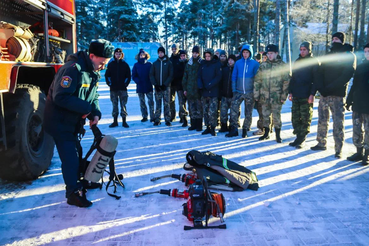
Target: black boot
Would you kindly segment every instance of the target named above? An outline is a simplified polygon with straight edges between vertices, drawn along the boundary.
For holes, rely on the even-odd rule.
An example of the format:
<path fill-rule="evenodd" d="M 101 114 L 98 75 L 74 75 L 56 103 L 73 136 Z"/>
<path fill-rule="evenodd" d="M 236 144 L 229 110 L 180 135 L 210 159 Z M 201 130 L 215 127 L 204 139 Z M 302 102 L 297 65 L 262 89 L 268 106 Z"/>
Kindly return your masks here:
<path fill-rule="evenodd" d="M 114 117 L 114 119 L 113 123 L 109 125 L 109 128 L 117 127 L 118 125 L 117 117 Z"/>
<path fill-rule="evenodd" d="M 226 123 L 221 123 L 221 130 L 220 128 L 219 132 L 228 132 L 229 130 L 227 125 L 227 121 Z"/>
<path fill-rule="evenodd" d="M 215 127 L 211 126 L 210 129 L 211 132 L 210 132 L 212 136 L 217 136 L 217 133 L 215 131 Z"/>
<path fill-rule="evenodd" d="M 356 162 L 357 161 L 363 160 L 363 147 L 359 148 L 357 146 L 357 152 L 354 154 L 348 157 L 347 156 L 347 160 Z"/>
<path fill-rule="evenodd" d="M 182 119 L 182 124 L 183 122 L 182 127 L 187 127 L 188 125 L 187 118 L 188 117 L 184 116 L 180 119 Z"/>
<path fill-rule="evenodd" d="M 369 158 L 369 149 L 365 149 L 365 153 L 362 160 L 362 165 L 368 165 L 369 163 L 368 156 Z"/>
<path fill-rule="evenodd" d="M 247 129 L 242 129 L 242 138 L 247 138 Z"/>
<path fill-rule="evenodd" d="M 276 140 L 277 143 L 282 143 L 282 138 L 281 140 L 280 133 L 281 129 L 279 128 L 275 128 Z"/>
<path fill-rule="evenodd" d="M 326 146 L 323 146 L 319 145 L 319 142 L 317 145 L 310 148 L 311 150 L 315 151 L 322 150 L 326 150 L 327 149 Z"/>
<path fill-rule="evenodd" d="M 265 140 L 270 138 L 269 131 L 270 133 L 270 129 L 268 127 L 264 127 L 264 135 L 259 138 L 260 141 Z"/>
<path fill-rule="evenodd" d="M 129 128 L 129 126 L 126 121 L 126 117 L 122 117 L 122 122 L 123 120 L 122 126 L 126 128 Z"/>
<path fill-rule="evenodd" d="M 231 127 L 231 128 L 228 134 L 225 135 L 225 137 L 233 137 L 238 136 L 238 128 L 236 127 Z"/>
<path fill-rule="evenodd" d="M 202 132 L 202 135 L 210 134 L 211 133 L 211 129 L 210 126 L 206 126 L 208 127 L 205 129 L 206 130 Z"/>
<path fill-rule="evenodd" d="M 304 143 L 306 139 L 306 135 L 297 135 L 297 139 L 296 146 L 294 146 L 298 149 L 301 149 L 304 145 Z"/>
<path fill-rule="evenodd" d="M 289 143 L 289 146 L 295 147 L 298 143 L 298 137 L 296 137 L 296 138 L 293 142 Z"/>
<path fill-rule="evenodd" d="M 202 131 L 203 127 L 202 119 L 195 119 L 196 123 L 195 121 L 196 127 L 196 131 Z"/>
<path fill-rule="evenodd" d="M 70 195 L 67 199 L 67 203 L 70 205 L 74 205 L 80 207 L 90 207 L 92 204 L 93 203 L 88 200 L 87 199 L 85 193 L 87 192 L 84 190 L 82 191 L 76 191 Z"/>
<path fill-rule="evenodd" d="M 191 125 L 188 129 L 189 131 L 196 130 L 196 125 L 197 119 L 194 119 L 190 118 L 190 123 Z"/>

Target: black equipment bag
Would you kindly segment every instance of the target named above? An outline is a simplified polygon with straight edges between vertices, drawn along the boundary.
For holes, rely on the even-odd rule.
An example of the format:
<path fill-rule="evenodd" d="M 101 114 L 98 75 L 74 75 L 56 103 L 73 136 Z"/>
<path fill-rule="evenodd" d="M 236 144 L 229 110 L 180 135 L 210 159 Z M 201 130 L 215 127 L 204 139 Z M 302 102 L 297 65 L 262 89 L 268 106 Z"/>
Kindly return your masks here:
<path fill-rule="evenodd" d="M 196 150 L 192 150 L 187 153 L 186 158 L 187 162 L 184 166 L 184 170 L 190 170 L 194 171 L 199 179 L 206 178 L 208 183 L 209 188 L 214 189 L 237 191 L 241 191 L 247 189 L 258 190 L 259 186 L 257 177 L 255 173 L 245 167 L 238 164 L 225 158 L 220 155 L 215 154 L 209 151 L 201 152 Z"/>

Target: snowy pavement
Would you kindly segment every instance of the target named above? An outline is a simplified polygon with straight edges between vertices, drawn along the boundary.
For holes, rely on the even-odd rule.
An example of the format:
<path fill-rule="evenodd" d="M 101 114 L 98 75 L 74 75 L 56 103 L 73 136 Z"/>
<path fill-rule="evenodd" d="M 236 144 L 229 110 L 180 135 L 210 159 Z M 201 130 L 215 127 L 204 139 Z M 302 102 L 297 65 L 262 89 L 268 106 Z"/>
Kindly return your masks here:
<path fill-rule="evenodd" d="M 346 112 L 345 132 L 346 137 L 342 159 L 335 159 L 332 134 L 332 121 L 330 127 L 327 151 L 314 152 L 309 149 L 316 144 L 317 118 L 318 99 L 314 104 L 314 113 L 311 132 L 303 149 L 298 150 L 287 145 L 293 140 L 290 109 L 292 102 L 287 102 L 283 107 L 282 144 L 277 144 L 273 133 L 270 140 L 261 142 L 250 132 L 248 138 L 244 139 L 240 137 L 226 138 L 223 132 L 214 137 L 182 128 L 178 118 L 171 128 L 163 124 L 156 128 L 149 122 L 141 123 L 139 104 L 134 85 L 129 86 L 128 114 L 129 129 L 120 126 L 111 130 L 108 126 L 112 120 L 108 87 L 102 85 L 100 89 L 100 103 L 104 117 L 99 124 L 100 129 L 104 134 L 115 136 L 119 142 L 117 153 L 115 157 L 117 173 L 123 173 L 126 190 L 119 188 L 118 193 L 122 198 L 117 200 L 107 195 L 105 190 L 92 190 L 86 195 L 94 202 L 93 206 L 87 209 L 69 206 L 66 201 L 58 154 L 56 150 L 49 170 L 36 181 L 17 184 L 0 181 L 0 245 L 130 245 L 134 246 L 155 245 L 181 245 L 186 246 L 197 245 L 253 245 L 257 246 L 270 245 L 369 245 L 369 168 L 346 160 L 347 155 L 353 154 L 351 112 Z M 212 151 L 255 171 L 259 179 L 260 190 L 256 191 L 247 190 L 242 192 L 222 192 L 226 200 L 225 222 L 227 226 L 226 230 L 217 229 L 184 231 L 183 226 L 192 224 L 182 214 L 182 205 L 186 200 L 157 194 L 134 198 L 135 192 L 177 188 L 181 190 L 186 189 L 183 183 L 169 178 L 151 182 L 150 178 L 168 174 L 181 174 L 186 172 L 182 169 L 186 153 L 192 149 Z M 92 134 L 89 130 L 82 142 L 86 153 L 92 142 Z M 257 113 L 254 109 L 252 131 L 256 130 Z M 219 225 L 219 219 L 211 219 L 210 225 Z"/>

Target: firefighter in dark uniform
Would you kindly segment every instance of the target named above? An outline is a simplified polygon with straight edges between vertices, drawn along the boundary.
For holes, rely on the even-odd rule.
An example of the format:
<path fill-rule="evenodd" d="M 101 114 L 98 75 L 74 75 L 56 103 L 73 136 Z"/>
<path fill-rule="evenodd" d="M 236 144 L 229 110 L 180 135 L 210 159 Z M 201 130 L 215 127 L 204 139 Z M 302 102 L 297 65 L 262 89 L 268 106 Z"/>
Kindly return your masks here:
<path fill-rule="evenodd" d="M 109 41 L 98 39 L 91 42 L 89 47 L 89 51 L 80 51 L 75 54 L 69 56 L 66 63 L 58 70 L 50 87 L 46 101 L 44 117 L 44 125 L 46 132 L 50 134 L 54 139 L 62 164 L 62 173 L 64 181 L 66 185 L 66 196 L 68 204 L 80 207 L 88 207 L 93 204 L 87 200 L 82 184 L 79 180 L 79 174 L 80 152 L 78 136 L 82 130 L 86 117 L 90 122 L 90 126 L 98 123 L 101 116 L 98 99 L 97 87 L 100 76 L 100 72 L 105 66 L 113 55 L 114 48 Z"/>

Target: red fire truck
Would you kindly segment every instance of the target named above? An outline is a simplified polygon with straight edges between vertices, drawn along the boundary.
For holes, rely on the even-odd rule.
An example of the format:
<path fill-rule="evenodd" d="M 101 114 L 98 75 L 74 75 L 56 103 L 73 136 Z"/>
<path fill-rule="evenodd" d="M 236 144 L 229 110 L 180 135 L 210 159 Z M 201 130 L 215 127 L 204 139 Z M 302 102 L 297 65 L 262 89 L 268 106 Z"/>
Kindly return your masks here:
<path fill-rule="evenodd" d="M 46 96 L 50 85 L 56 72 L 62 65 L 67 55 L 76 52 L 76 29 L 75 6 L 74 0 L 0 0 L 0 7 L 0 178 L 7 180 L 15 180 L 20 181 L 36 179 L 48 169 L 53 155 L 54 145 L 52 138 L 43 131 L 43 118 Z"/>

